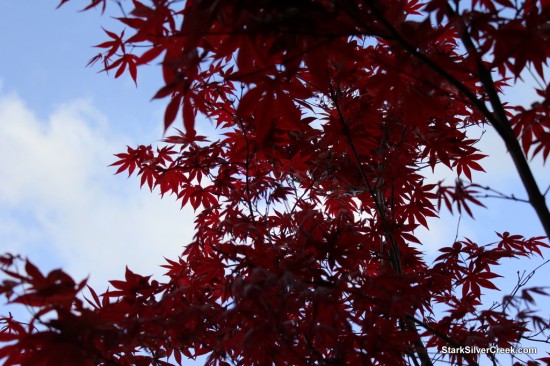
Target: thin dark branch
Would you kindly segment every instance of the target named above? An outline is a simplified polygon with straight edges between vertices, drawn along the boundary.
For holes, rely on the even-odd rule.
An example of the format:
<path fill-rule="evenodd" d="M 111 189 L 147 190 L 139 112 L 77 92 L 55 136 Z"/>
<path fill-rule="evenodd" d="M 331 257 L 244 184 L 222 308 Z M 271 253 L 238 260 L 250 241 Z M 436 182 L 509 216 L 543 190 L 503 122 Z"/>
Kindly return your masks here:
<path fill-rule="evenodd" d="M 535 268 L 527 274 L 524 270 L 520 276 L 520 271 L 517 271 L 518 280 L 512 291 L 503 301 L 501 305 L 502 307 L 502 312 L 505 312 L 507 307 L 509 306 L 519 290 L 527 284 L 535 274 L 537 270 L 541 268 L 550 262 L 550 260 L 547 260 Z"/>
<path fill-rule="evenodd" d="M 524 337 L 524 339 L 531 341 L 536 342 L 547 344 L 550 344 L 550 338 L 544 339 L 540 339 L 528 337 Z"/>
<path fill-rule="evenodd" d="M 370 182 L 363 168 L 359 154 L 352 139 L 350 131 L 340 107 L 336 93 L 331 84 L 330 87 L 330 94 L 331 99 L 334 104 L 338 114 L 340 122 L 349 145 L 352 151 L 353 157 L 357 163 L 359 173 L 374 201 L 375 207 L 380 215 L 386 239 L 390 245 L 390 256 L 392 259 L 392 263 L 395 269 L 398 273 L 402 273 L 399 249 L 396 244 L 389 229 L 389 225 L 383 201 L 383 197 L 380 191 L 379 187 L 373 187 Z"/>
<path fill-rule="evenodd" d="M 467 27 L 462 17 L 456 13 L 449 5 L 448 10 L 450 17 L 455 18 L 459 23 L 461 27 L 459 30 L 461 38 L 468 52 L 475 60 L 478 70 L 478 76 L 487 94 L 494 113 L 490 113 L 486 108 L 480 110 L 490 121 L 503 140 L 512 158 L 524 186 L 528 194 L 530 203 L 536 212 L 545 231 L 546 235 L 550 237 L 550 212 L 542 195 L 521 147 L 511 128 L 506 112 L 500 98 L 490 71 L 485 65 L 467 30 Z"/>
<path fill-rule="evenodd" d="M 494 198 L 508 200 L 530 204 L 530 201 L 528 200 L 517 198 L 513 195 L 509 196 L 493 195 L 489 194 L 484 194 L 486 195 L 473 195 L 473 197 L 478 198 Z"/>
<path fill-rule="evenodd" d="M 458 241 L 459 231 L 462 217 L 461 213 L 458 218 L 456 230 L 455 235 L 454 242 L 456 242 Z"/>
<path fill-rule="evenodd" d="M 530 201 L 526 199 L 516 197 L 514 194 L 506 194 L 497 190 L 494 189 L 488 186 L 477 186 L 480 188 L 493 193 L 495 194 L 484 194 L 474 195 L 474 197 L 479 198 L 494 198 L 510 200 L 518 202 L 521 202 L 530 204 Z"/>
<path fill-rule="evenodd" d="M 246 199 L 249 209 L 252 221 L 255 222 L 255 217 L 252 202 L 252 196 L 250 188 L 250 165 L 251 161 L 249 141 L 247 136 L 247 132 L 243 125 L 242 121 L 238 121 L 241 126 L 242 132 L 246 142 L 246 147 L 247 151 L 246 155 L 245 172 L 246 177 L 245 178 L 245 187 L 247 194 L 247 199 Z"/>
<path fill-rule="evenodd" d="M 450 345 L 457 348 L 460 347 L 460 344 L 456 342 L 449 337 L 422 321 L 416 318 L 412 315 L 410 314 L 406 314 L 407 319 L 408 319 L 414 323 L 427 330 L 434 335 L 448 343 Z M 469 365 L 472 366 L 479 366 L 477 362 L 470 360 L 468 360 Z"/>

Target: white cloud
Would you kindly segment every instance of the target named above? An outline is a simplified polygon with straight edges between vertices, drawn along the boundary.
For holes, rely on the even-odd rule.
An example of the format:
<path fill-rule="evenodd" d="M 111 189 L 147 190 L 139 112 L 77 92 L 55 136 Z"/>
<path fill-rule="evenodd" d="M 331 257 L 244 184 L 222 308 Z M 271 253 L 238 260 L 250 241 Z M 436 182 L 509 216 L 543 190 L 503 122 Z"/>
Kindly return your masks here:
<path fill-rule="evenodd" d="M 114 169 L 106 167 L 115 159 L 111 154 L 123 151 L 126 144 L 135 145 L 130 139 L 114 135 L 105 116 L 101 115 L 89 101 L 78 100 L 59 106 L 46 118 L 37 117 L 19 96 L 0 92 L 0 155 L 2 159 L 0 166 L 0 239 L 4 250 L 22 253 L 46 267 L 62 266 L 77 278 L 91 274 L 93 283 L 104 285 L 107 280 L 121 277 L 125 265 L 143 274 L 160 273 L 159 265 L 164 261 L 161 257 L 174 258 L 191 239 L 193 214 L 188 210 L 179 210 L 179 205 L 169 196 L 162 199 L 145 189 L 139 190 L 137 181 L 120 176 L 113 176 Z M 482 242 L 488 237 L 494 237 L 494 231 L 514 230 L 509 220 L 510 216 L 524 210 L 512 223 L 518 225 L 518 233 L 538 235 L 540 231 L 535 217 L 528 206 L 491 200 L 490 209 L 475 209 L 476 222 L 463 216 L 458 234 L 460 238 L 467 236 Z M 515 170 L 497 135 L 488 131 L 478 147 L 491 156 L 483 162 L 488 174 L 474 173 L 475 179 L 507 192 L 522 191 Z M 417 234 L 424 244 L 423 250 L 432 253 L 442 246 L 450 245 L 455 237 L 458 217 L 442 212 L 442 220 L 430 220 L 430 230 L 418 230 Z M 537 172 L 548 182 L 548 170 L 538 168 Z M 447 172 L 436 171 L 436 179 L 442 178 Z M 158 140 L 158 136 L 151 136 L 150 141 Z M 452 185 L 453 177 L 446 181 Z M 528 225 L 531 230 L 521 230 Z"/>
<path fill-rule="evenodd" d="M 47 118 L 43 120 L 35 115 L 16 94 L 0 94 L 0 156 L 2 160 L 0 167 L 0 239 L 4 250 L 13 251 L 29 257 L 43 267 L 50 268 L 62 266 L 77 279 L 90 275 L 93 283 L 104 288 L 107 280 L 121 277 L 126 264 L 133 270 L 143 274 L 162 273 L 158 265 L 163 263 L 163 257 L 173 258 L 182 252 L 182 246 L 190 241 L 193 231 L 193 214 L 188 209 L 180 210 L 178 203 L 168 196 L 161 200 L 157 194 L 144 189 L 140 191 L 136 180 L 128 180 L 121 176 L 113 176 L 114 169 L 106 167 L 116 158 L 111 154 L 124 151 L 126 144 L 133 146 L 134 142 L 120 136 L 114 136 L 105 117 L 100 114 L 89 101 L 78 100 L 60 106 Z"/>

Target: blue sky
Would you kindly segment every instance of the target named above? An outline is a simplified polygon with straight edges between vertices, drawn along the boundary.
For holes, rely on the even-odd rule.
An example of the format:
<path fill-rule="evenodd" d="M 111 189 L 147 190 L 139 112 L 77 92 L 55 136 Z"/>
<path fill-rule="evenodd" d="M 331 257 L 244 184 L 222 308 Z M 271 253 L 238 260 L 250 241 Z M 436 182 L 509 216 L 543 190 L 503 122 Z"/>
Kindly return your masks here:
<path fill-rule="evenodd" d="M 0 33 L 3 55 L 0 59 L 0 202 L 0 241 L 2 250 L 23 254 L 46 269 L 63 267 L 78 280 L 89 275 L 91 283 L 101 289 L 106 286 L 107 280 L 122 277 L 126 265 L 142 274 L 161 274 L 162 257 L 175 258 L 193 235 L 193 210 L 179 208 L 179 204 L 169 197 L 161 200 L 157 194 L 140 188 L 137 180 L 113 175 L 115 169 L 106 167 L 115 160 L 113 154 L 124 151 L 126 145 L 149 144 L 162 138 L 162 120 L 164 101 L 150 102 L 151 97 L 161 84 L 160 69 L 155 67 L 141 69 L 138 79 L 138 89 L 126 75 L 117 80 L 103 73 L 98 74 L 99 67 L 84 68 L 89 59 L 98 51 L 90 46 L 106 40 L 100 25 L 109 28 L 114 22 L 95 11 L 79 13 L 74 1 L 56 11 L 56 1 L 4 0 L 0 2 Z M 476 221 L 463 216 L 458 236 L 468 236 L 481 244 L 497 240 L 494 231 L 508 231 L 528 236 L 543 234 L 534 212 L 525 204 L 499 200 L 487 201 L 488 209 L 475 210 Z M 526 197 L 504 147 L 489 127 L 480 145 L 491 156 L 484 164 L 488 174 L 476 174 L 476 179 L 499 190 Z M 419 232 L 426 251 L 432 259 L 438 248 L 453 243 L 458 218 L 444 214 L 442 220 L 432 224 L 429 232 Z M 506 263 L 501 272 L 509 276 L 497 282 L 504 291 L 514 287 L 517 270 L 530 270 L 542 263 L 541 258 L 528 261 Z M 510 91 L 509 99 L 527 105 L 535 100 L 526 88 L 520 87 Z M 543 190 L 550 184 L 550 171 L 535 160 L 534 165 Z M 532 280 L 531 285 L 546 285 L 550 266 L 545 266 Z M 437 178 L 448 176 L 450 172 L 438 171 Z"/>
<path fill-rule="evenodd" d="M 97 74 L 98 68 L 84 68 L 88 61 L 98 50 L 91 47 L 105 39 L 99 24 L 112 22 L 95 11 L 77 14 L 78 7 L 71 3 L 55 12 L 56 1 L 35 2 L 8 0 L 0 2 L 0 33 L 4 56 L 0 60 L 0 149 L 4 162 L 0 167 L 0 241 L 4 251 L 13 251 L 29 257 L 44 268 L 64 267 L 78 279 L 91 274 L 91 283 L 104 287 L 107 280 L 122 277 L 125 264 L 142 274 L 161 273 L 158 265 L 163 263 L 163 256 L 173 258 L 179 254 L 183 245 L 191 240 L 193 215 L 191 210 L 179 208 L 179 204 L 169 198 L 160 200 L 157 194 L 140 189 L 136 180 L 113 175 L 115 169 L 106 167 L 115 160 L 113 154 L 125 151 L 126 145 L 149 144 L 162 139 L 163 102 L 150 102 L 152 94 L 160 85 L 160 69 L 142 69 L 138 88 L 125 76 L 117 80 L 103 73 Z"/>

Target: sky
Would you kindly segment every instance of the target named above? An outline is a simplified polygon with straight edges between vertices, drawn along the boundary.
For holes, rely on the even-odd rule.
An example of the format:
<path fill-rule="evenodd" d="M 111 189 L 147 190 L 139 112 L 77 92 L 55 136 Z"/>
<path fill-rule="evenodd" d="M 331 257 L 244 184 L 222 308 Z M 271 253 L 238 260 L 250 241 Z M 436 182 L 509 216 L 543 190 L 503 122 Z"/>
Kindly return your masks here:
<path fill-rule="evenodd" d="M 137 88 L 127 74 L 118 79 L 97 71 L 98 67 L 84 67 L 99 50 L 90 47 L 106 40 L 101 25 L 112 29 L 113 21 L 95 11 L 76 13 L 82 2 L 74 1 L 55 11 L 56 1 L 1 0 L 0 5 L 0 38 L 3 54 L 0 58 L 0 237 L 0 251 L 17 253 L 29 258 L 45 270 L 61 267 L 78 280 L 89 276 L 90 283 L 100 290 L 105 288 L 109 279 L 122 278 L 125 266 L 143 275 L 162 275 L 163 257 L 176 258 L 193 235 L 193 212 L 169 197 L 161 200 L 158 194 L 139 188 L 138 180 L 114 174 L 115 169 L 107 166 L 116 160 L 113 154 L 123 152 L 125 147 L 159 142 L 163 135 L 162 122 L 165 101 L 151 101 L 151 97 L 161 85 L 160 67 L 141 68 Z M 496 241 L 495 231 L 508 231 L 528 236 L 542 235 L 543 231 L 535 215 L 527 204 L 493 199 L 487 202 L 488 209 L 475 209 L 475 220 L 462 216 L 458 230 L 459 237 L 467 236 L 481 244 Z M 504 147 L 488 126 L 479 147 L 491 156 L 483 163 L 487 173 L 474 175 L 481 183 L 520 197 L 526 196 Z M 430 225 L 430 231 L 418 231 L 429 259 L 434 257 L 441 246 L 452 244 L 456 236 L 458 218 L 444 213 L 441 220 Z M 496 300 L 516 284 L 516 272 L 533 270 L 545 260 L 537 258 L 531 261 L 512 261 L 502 266 L 501 273 L 507 276 L 496 283 L 504 292 L 495 296 Z M 528 105 L 537 100 L 523 87 L 516 87 L 508 93 L 510 99 Z M 543 190 L 550 184 L 550 170 L 535 160 L 533 166 Z M 550 265 L 539 270 L 530 285 L 547 285 Z M 450 172 L 436 171 L 436 179 L 447 177 Z"/>
<path fill-rule="evenodd" d="M 0 240 L 2 251 L 10 251 L 28 257 L 44 269 L 63 268 L 78 280 L 90 275 L 90 283 L 104 288 L 108 280 L 122 277 L 126 265 L 140 274 L 160 274 L 163 257 L 174 258 L 181 253 L 183 246 L 192 239 L 194 213 L 168 197 L 161 200 L 157 194 L 140 188 L 137 180 L 123 175 L 113 176 L 116 169 L 107 166 L 116 160 L 113 154 L 125 151 L 126 147 L 159 142 L 163 135 L 162 124 L 163 104 L 149 101 L 161 82 L 159 69 L 141 70 L 138 89 L 127 76 L 116 79 L 99 71 L 98 67 L 84 67 L 98 51 L 90 46 L 103 42 L 105 36 L 99 25 L 113 22 L 96 11 L 77 13 L 78 7 L 71 3 L 57 10 L 55 1 L 3 0 L 0 4 L 0 36 L 4 55 L 0 60 L 0 154 L 3 160 L 0 170 Z"/>

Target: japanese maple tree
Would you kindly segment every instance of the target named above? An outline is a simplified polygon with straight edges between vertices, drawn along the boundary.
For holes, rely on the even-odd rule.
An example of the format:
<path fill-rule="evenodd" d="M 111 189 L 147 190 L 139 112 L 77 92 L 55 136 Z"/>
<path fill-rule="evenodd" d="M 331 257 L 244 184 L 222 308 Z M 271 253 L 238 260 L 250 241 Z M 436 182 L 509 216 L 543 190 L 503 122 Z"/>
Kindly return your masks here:
<path fill-rule="evenodd" d="M 496 266 L 508 258 L 540 256 L 550 234 L 550 216 L 545 198 L 526 159 L 550 154 L 550 85 L 545 80 L 545 66 L 550 54 L 550 0 L 473 0 L 469 1 L 419 0 L 256 0 L 135 0 L 121 3 L 124 32 L 105 31 L 107 40 L 97 45 L 101 52 L 91 60 L 118 77 L 127 72 L 137 83 L 138 69 L 144 64 L 161 65 L 164 83 L 153 97 L 167 100 L 164 122 L 167 131 L 181 115 L 183 123 L 163 146 L 128 147 L 113 164 L 117 172 L 140 176 L 140 184 L 196 209 L 195 236 L 179 258 L 167 259 L 165 282 L 126 270 L 125 279 L 112 281 L 110 291 L 100 294 L 58 269 L 45 275 L 29 261 L 8 253 L 0 258 L 5 279 L 0 289 L 9 301 L 36 309 L 26 323 L 5 315 L 2 319 L 0 358 L 4 365 L 183 365 L 186 359 L 206 355 L 207 365 L 432 365 L 438 362 L 473 366 L 496 356 L 463 353 L 439 354 L 441 347 L 510 347 L 549 327 L 548 322 L 523 306 L 545 290 L 519 285 L 496 306 L 483 304 L 483 294 L 495 287 Z M 414 231 L 435 221 L 444 209 L 473 216 L 474 206 L 483 206 L 481 186 L 475 183 L 472 171 L 483 171 L 483 157 L 472 134 L 475 126 L 493 127 L 505 144 L 540 222 L 541 236 L 531 238 L 502 230 L 491 245 L 464 238 L 442 248 L 434 263 L 427 262 Z M 541 99 L 529 108 L 502 102 L 504 86 L 514 86 L 527 71 L 537 75 L 541 84 L 535 88 Z M 433 182 L 433 170 L 439 166 L 449 166 L 458 176 L 454 185 Z M 219 133 L 202 137 L 196 125 L 212 120 Z M 107 0 L 88 0 L 84 8 L 106 8 Z M 550 362 L 548 357 L 536 361 L 518 357 L 517 363 Z"/>

